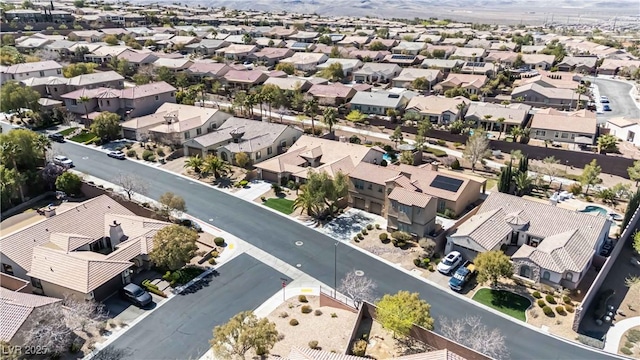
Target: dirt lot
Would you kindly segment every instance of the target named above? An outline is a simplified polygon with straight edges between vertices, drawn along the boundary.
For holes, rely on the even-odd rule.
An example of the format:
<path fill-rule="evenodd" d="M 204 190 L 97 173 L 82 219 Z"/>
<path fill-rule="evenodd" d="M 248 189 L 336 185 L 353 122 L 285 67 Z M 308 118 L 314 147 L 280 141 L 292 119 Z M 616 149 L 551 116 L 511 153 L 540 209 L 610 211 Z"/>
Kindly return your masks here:
<path fill-rule="evenodd" d="M 364 334 L 368 334 L 368 344 L 365 356 L 374 359 L 388 359 L 406 355 L 422 353 L 429 350 L 426 345 L 417 341 L 406 342 L 394 339 L 391 333 L 386 330 L 376 321 L 363 321 L 358 335 L 362 337 L 360 331 Z"/>
<path fill-rule="evenodd" d="M 277 343 L 271 351 L 272 356 L 286 357 L 293 346 L 308 347 L 310 341 L 318 341 L 318 345 L 322 350 L 343 353 L 346 349 L 357 314 L 344 310 L 328 307 L 319 307 L 319 297 L 307 296 L 308 303 L 304 304 L 299 302 L 297 297 L 288 300 L 266 317 L 271 321 L 275 322 L 279 333 L 285 337 Z M 314 311 L 307 314 L 300 313 L 302 305 L 309 305 Z M 292 319 L 296 319 L 299 323 L 296 327 L 289 324 Z M 320 310 L 322 314 L 318 316 L 314 314 L 315 310 Z"/>

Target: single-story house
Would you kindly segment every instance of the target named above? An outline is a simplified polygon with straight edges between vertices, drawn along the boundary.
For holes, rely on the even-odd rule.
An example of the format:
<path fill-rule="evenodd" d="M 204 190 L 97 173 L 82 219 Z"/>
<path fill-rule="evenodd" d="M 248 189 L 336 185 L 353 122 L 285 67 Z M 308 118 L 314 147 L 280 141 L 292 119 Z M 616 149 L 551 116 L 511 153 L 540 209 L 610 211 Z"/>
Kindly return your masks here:
<path fill-rule="evenodd" d="M 553 66 L 555 59 L 554 55 L 536 54 L 523 54 L 522 59 L 524 63 L 524 66 L 530 69 L 543 70 L 549 70 Z"/>
<path fill-rule="evenodd" d="M 534 139 L 589 145 L 593 145 L 598 131 L 596 114 L 585 109 L 572 112 L 564 112 L 549 108 L 540 110 L 534 114 L 531 123 L 531 128 L 530 137 Z"/>
<path fill-rule="evenodd" d="M 605 127 L 609 129 L 609 133 L 615 136 L 623 141 L 627 141 L 631 143 L 636 147 L 640 147 L 640 136 L 635 136 L 640 134 L 640 118 L 633 119 L 621 118 L 612 118 L 606 120 Z"/>
<path fill-rule="evenodd" d="M 358 70 L 354 71 L 353 76 L 353 80 L 358 83 L 386 83 L 398 76 L 402 72 L 402 68 L 396 64 L 380 63 L 364 63 L 362 67 Z"/>
<path fill-rule="evenodd" d="M 252 54 L 258 51 L 258 47 L 254 45 L 234 44 L 229 45 L 229 46 L 215 50 L 215 54 L 218 56 L 222 56 L 226 59 L 237 61 L 243 61 L 249 57 Z"/>
<path fill-rule="evenodd" d="M 419 78 L 424 78 L 431 88 L 437 83 L 442 80 L 443 74 L 442 70 L 434 69 L 426 69 L 408 68 L 404 68 L 399 75 L 392 79 L 392 83 L 393 87 L 406 88 L 411 88 L 413 81 Z"/>
<path fill-rule="evenodd" d="M 320 64 L 316 67 L 318 71 L 324 70 L 333 64 L 340 64 L 342 68 L 343 72 L 343 76 L 349 78 L 354 72 L 358 70 L 363 66 L 363 62 L 357 59 L 329 58 L 325 63 Z"/>
<path fill-rule="evenodd" d="M 595 56 L 581 57 L 565 56 L 562 61 L 555 65 L 559 71 L 565 72 L 569 72 L 573 71 L 579 73 L 586 74 L 590 74 L 595 71 L 596 65 L 598 58 Z"/>
<path fill-rule="evenodd" d="M 2 311 L 3 322 L 0 333 L 0 340 L 4 343 L 16 346 L 23 346 L 27 332 L 32 328 L 38 319 L 39 312 L 53 306 L 60 306 L 62 299 L 32 294 L 21 291 L 13 291 L 4 286 L 6 282 L 16 282 L 22 280 L 0 272 L 0 278 L 3 283 L 0 289 L 0 307 Z"/>
<path fill-rule="evenodd" d="M 521 100 L 527 104 L 538 107 L 551 106 L 563 109 L 573 109 L 577 107 L 578 101 L 578 95 L 574 89 L 564 88 L 546 87 L 537 83 L 531 83 L 519 86 L 513 89 L 511 95 L 512 100 Z M 587 100 L 583 96 L 581 100 Z"/>
<path fill-rule="evenodd" d="M 326 54 L 320 53 L 308 53 L 304 52 L 302 53 L 295 53 L 293 56 L 280 60 L 280 63 L 288 63 L 293 64 L 296 69 L 302 71 L 315 71 L 317 68 L 317 66 L 327 61 L 329 58 Z"/>
<path fill-rule="evenodd" d="M 528 122 L 530 106 L 525 104 L 517 103 L 513 103 L 509 105 L 503 105 L 491 103 L 479 102 L 471 102 L 469 105 L 465 115 L 465 120 L 474 122 L 476 127 L 482 128 L 488 131 L 499 131 L 502 126 L 502 133 L 509 133 L 512 128 L 516 127 L 520 127 L 524 128 Z"/>
<path fill-rule="evenodd" d="M 445 80 L 435 86 L 434 89 L 440 90 L 443 93 L 448 90 L 460 87 L 465 90 L 470 94 L 479 94 L 481 89 L 488 81 L 488 77 L 484 75 L 464 74 L 456 73 L 449 73 Z"/>
<path fill-rule="evenodd" d="M 228 85 L 234 88 L 244 89 L 247 90 L 257 85 L 263 84 L 270 77 L 263 72 L 259 70 L 234 70 L 232 69 L 225 73 L 222 78 Z"/>
<path fill-rule="evenodd" d="M 62 77 L 62 65 L 61 65 L 55 61 L 48 60 L 46 61 L 30 62 L 11 65 L 3 68 L 0 72 L 0 79 L 4 82 L 12 80 L 19 81 L 31 78 L 43 78 L 53 76 Z"/>
<path fill-rule="evenodd" d="M 330 85 L 319 84 L 315 84 L 308 90 L 307 94 L 318 100 L 318 103 L 322 105 L 328 105 L 337 106 L 348 103 L 355 95 L 357 91 L 352 87 L 346 86 L 339 83 L 328 84 Z"/>
<path fill-rule="evenodd" d="M 213 39 L 202 39 L 201 41 L 189 44 L 184 47 L 184 50 L 188 53 L 192 53 L 201 55 L 206 56 L 213 56 L 217 50 L 226 47 L 230 45 L 228 41 Z"/>
<path fill-rule="evenodd" d="M 221 79 L 225 74 L 231 70 L 231 67 L 224 63 L 220 63 L 209 61 L 195 61 L 186 71 L 188 73 L 196 77 L 201 78 L 210 77 L 214 79 Z"/>
<path fill-rule="evenodd" d="M 353 110 L 357 110 L 364 114 L 374 114 L 386 116 L 388 110 L 399 110 L 404 108 L 412 97 L 416 95 L 415 93 L 408 91 L 404 91 L 401 93 L 382 91 L 369 92 L 362 91 L 358 91 L 349 103 L 350 109 Z"/>
<path fill-rule="evenodd" d="M 293 56 L 295 52 L 293 50 L 285 48 L 269 47 L 265 47 L 254 53 L 248 56 L 248 60 L 260 62 L 267 66 L 273 66 L 283 59 Z"/>
<path fill-rule="evenodd" d="M 294 91 L 298 90 L 302 92 L 307 92 L 312 85 L 307 79 L 291 76 L 287 77 L 270 77 L 265 81 L 263 85 L 271 84 L 276 86 L 284 91 Z"/>
<path fill-rule="evenodd" d="M 470 102 L 467 98 L 459 96 L 453 98 L 449 98 L 441 96 L 429 95 L 431 96 L 415 96 L 411 98 L 406 107 L 405 113 L 417 113 L 422 119 L 426 119 L 435 124 L 448 124 L 462 117 L 463 111 Z"/>

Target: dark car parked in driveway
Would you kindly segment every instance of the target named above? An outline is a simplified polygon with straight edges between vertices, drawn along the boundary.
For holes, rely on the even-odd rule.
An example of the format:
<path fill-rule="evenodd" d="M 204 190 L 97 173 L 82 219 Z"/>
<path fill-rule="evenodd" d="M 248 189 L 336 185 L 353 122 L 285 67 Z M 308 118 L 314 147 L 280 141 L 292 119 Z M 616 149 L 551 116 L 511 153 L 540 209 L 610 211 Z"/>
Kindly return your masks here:
<path fill-rule="evenodd" d="M 152 303 L 152 298 L 150 294 L 139 286 L 135 284 L 131 283 L 124 287 L 121 291 L 121 295 L 126 299 L 135 305 L 140 307 L 144 307 Z"/>
<path fill-rule="evenodd" d="M 64 136 L 58 133 L 53 133 L 55 134 L 49 134 L 48 137 L 51 140 L 56 142 L 63 143 L 65 142 L 65 140 Z"/>

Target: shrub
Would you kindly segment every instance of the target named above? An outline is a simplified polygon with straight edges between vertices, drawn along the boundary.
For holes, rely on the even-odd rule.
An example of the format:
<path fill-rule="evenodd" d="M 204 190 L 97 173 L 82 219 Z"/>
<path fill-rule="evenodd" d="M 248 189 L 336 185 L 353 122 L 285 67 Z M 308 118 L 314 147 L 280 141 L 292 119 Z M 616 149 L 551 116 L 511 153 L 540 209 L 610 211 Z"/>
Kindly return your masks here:
<path fill-rule="evenodd" d="M 359 242 L 359 240 L 357 236 L 354 236 L 353 239 L 353 241 L 358 242 Z"/>
<path fill-rule="evenodd" d="M 156 154 L 161 157 L 164 157 L 165 155 L 165 153 L 163 149 L 162 148 L 158 148 L 156 151 Z"/>
<path fill-rule="evenodd" d="M 301 312 L 304 314 L 307 314 L 312 312 L 312 310 L 311 306 L 307 305 L 303 305 L 301 308 Z"/>
<path fill-rule="evenodd" d="M 314 315 L 316 316 L 320 316 L 322 315 L 322 311 L 318 309 L 314 311 Z"/>
<path fill-rule="evenodd" d="M 406 241 L 395 239 L 392 240 L 394 246 L 400 248 L 402 248 L 406 246 Z"/>
<path fill-rule="evenodd" d="M 352 354 L 355 356 L 364 356 L 366 352 L 367 342 L 364 340 L 359 340 L 354 343 L 354 344 L 352 348 Z"/>
<path fill-rule="evenodd" d="M 621 352 L 626 355 L 631 355 L 634 353 L 628 348 L 624 347 L 620 349 Z"/>
<path fill-rule="evenodd" d="M 281 318 L 287 318 L 289 316 L 287 312 L 281 312 L 279 316 Z"/>
<path fill-rule="evenodd" d="M 433 264 L 430 264 L 428 268 L 428 271 L 431 272 L 435 272 L 435 268 L 434 268 Z"/>
<path fill-rule="evenodd" d="M 314 340 L 313 340 L 308 343 L 308 344 L 311 349 L 317 349 L 318 347 L 318 343 L 319 345 L 318 341 Z"/>
<path fill-rule="evenodd" d="M 628 341 L 626 341 L 624 347 L 629 348 L 633 348 L 634 346 L 634 344 Z"/>
<path fill-rule="evenodd" d="M 456 214 L 452 209 L 446 208 L 444 212 L 445 217 L 452 219 L 456 218 Z"/>
<path fill-rule="evenodd" d="M 379 239 L 383 242 L 389 241 L 388 240 L 388 234 L 386 233 L 382 233 L 379 235 Z"/>
<path fill-rule="evenodd" d="M 605 348 L 604 347 L 604 342 L 601 340 L 596 339 L 585 335 L 578 335 L 577 340 L 583 344 L 596 348 L 601 349 Z"/>
<path fill-rule="evenodd" d="M 377 224 L 375 224 L 375 229 L 380 229 L 380 224 L 375 223 Z"/>
<path fill-rule="evenodd" d="M 422 267 L 422 262 L 420 258 L 415 258 L 413 261 L 414 265 L 417 267 Z"/>
<path fill-rule="evenodd" d="M 571 305 L 572 303 L 571 298 L 569 296 L 565 295 L 564 294 L 562 298 L 563 302 L 563 303 Z"/>
<path fill-rule="evenodd" d="M 215 258 L 219 257 L 219 252 L 216 250 L 214 250 L 210 252 L 211 257 Z"/>
<path fill-rule="evenodd" d="M 392 238 L 397 240 L 400 241 L 404 241 L 404 242 L 408 241 L 412 239 L 412 236 L 409 234 L 405 232 L 401 231 L 394 231 L 391 235 Z"/>
<path fill-rule="evenodd" d="M 561 315 L 566 315 L 565 309 L 564 306 L 560 305 L 557 305 L 555 309 L 558 314 Z"/>
<path fill-rule="evenodd" d="M 574 307 L 571 305 L 565 305 L 565 310 L 569 313 L 573 313 L 574 311 Z"/>
<path fill-rule="evenodd" d="M 126 152 L 126 156 L 129 157 L 135 157 L 136 155 L 136 151 L 134 150 L 129 150 Z"/>
<path fill-rule="evenodd" d="M 82 345 L 76 342 L 73 342 L 69 347 L 69 352 L 74 353 L 74 354 L 80 351 L 82 347 Z"/>
<path fill-rule="evenodd" d="M 154 157 L 154 153 L 150 150 L 144 150 L 142 156 L 143 160 L 147 161 L 151 161 L 150 158 L 152 157 L 156 158 Z"/>
<path fill-rule="evenodd" d="M 552 308 L 548 306 L 544 306 L 542 309 L 545 315 L 550 316 L 552 316 L 554 313 Z"/>
<path fill-rule="evenodd" d="M 331 313 L 331 318 L 336 318 L 339 316 L 335 313 Z"/>
<path fill-rule="evenodd" d="M 455 159 L 451 164 L 451 169 L 456 170 L 462 169 L 460 163 L 458 159 Z"/>
<path fill-rule="evenodd" d="M 537 299 L 541 299 L 542 297 L 539 291 L 534 291 L 532 294 L 533 297 Z"/>
<path fill-rule="evenodd" d="M 630 342 L 635 343 L 639 342 L 640 340 L 640 330 L 630 329 L 627 335 L 627 338 Z"/>
<path fill-rule="evenodd" d="M 214 240 L 215 245 L 218 246 L 222 246 L 226 243 L 225 242 L 224 238 L 220 237 L 216 237 Z"/>
<path fill-rule="evenodd" d="M 249 182 L 247 180 L 243 180 L 239 182 L 239 183 L 241 187 L 245 187 L 247 186 Z"/>
<path fill-rule="evenodd" d="M 555 298 L 552 295 L 548 294 L 545 297 L 546 301 L 550 304 L 556 304 Z"/>
<path fill-rule="evenodd" d="M 295 326 L 299 325 L 299 322 L 295 319 L 291 319 L 289 322 L 289 323 L 291 326 Z"/>
<path fill-rule="evenodd" d="M 364 235 L 362 233 L 358 233 L 357 236 L 359 240 L 363 240 L 364 239 Z"/>
<path fill-rule="evenodd" d="M 459 142 L 454 142 L 454 147 L 459 148 L 463 146 L 463 144 Z"/>
<path fill-rule="evenodd" d="M 361 231 L 362 235 L 368 235 L 368 233 L 367 229 L 362 229 Z"/>
<path fill-rule="evenodd" d="M 542 299 L 538 299 L 537 302 L 538 306 L 542 308 L 546 306 L 546 302 Z"/>
<path fill-rule="evenodd" d="M 308 301 L 305 295 L 299 295 L 298 297 L 298 301 L 302 303 L 307 303 Z"/>
<path fill-rule="evenodd" d="M 208 261 L 208 263 L 211 265 L 215 265 L 216 263 L 216 259 L 212 257 L 212 259 L 211 257 Z"/>
<path fill-rule="evenodd" d="M 446 141 L 442 140 L 437 140 L 437 145 L 442 146 L 446 146 Z"/>
<path fill-rule="evenodd" d="M 368 224 L 366 227 L 367 230 L 373 230 L 374 226 L 372 224 Z"/>

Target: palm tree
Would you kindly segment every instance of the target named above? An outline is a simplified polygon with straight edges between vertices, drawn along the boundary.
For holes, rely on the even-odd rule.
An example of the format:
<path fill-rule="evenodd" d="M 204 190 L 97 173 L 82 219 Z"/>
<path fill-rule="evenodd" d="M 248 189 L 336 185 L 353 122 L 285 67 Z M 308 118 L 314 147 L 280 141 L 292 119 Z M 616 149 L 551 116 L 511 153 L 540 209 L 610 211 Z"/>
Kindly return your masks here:
<path fill-rule="evenodd" d="M 521 196 L 527 193 L 531 186 L 533 182 L 533 179 L 529 177 L 527 173 L 525 172 L 520 172 L 514 177 L 514 181 L 516 189 L 516 194 L 517 196 Z"/>
<path fill-rule="evenodd" d="M 336 117 L 337 113 L 336 109 L 331 107 L 328 107 L 324 109 L 323 114 L 323 120 L 322 118 L 323 123 L 329 127 L 329 132 L 333 134 L 333 126 L 335 125 L 336 121 Z"/>
<path fill-rule="evenodd" d="M 300 209 L 308 215 L 312 217 L 317 217 L 320 204 L 322 203 L 318 196 L 312 192 L 308 190 L 306 186 L 302 185 L 299 189 L 299 193 L 298 197 L 294 200 L 293 207 L 293 211 Z"/>
<path fill-rule="evenodd" d="M 310 100 L 305 102 L 304 105 L 303 111 L 305 114 L 311 118 L 312 128 L 312 135 L 315 136 L 315 115 L 317 114 L 318 108 L 318 104 L 317 100 L 313 99 Z"/>
<path fill-rule="evenodd" d="M 488 115 L 484 115 L 484 119 L 485 119 L 487 123 L 490 123 L 490 119 L 494 116 L 490 114 L 486 114 Z M 491 125 L 490 129 L 493 130 L 493 126 Z"/>
<path fill-rule="evenodd" d="M 523 134 L 523 129 L 519 126 L 512 128 L 510 134 L 513 138 L 513 142 L 517 142 L 520 136 L 521 137 Z"/>
<path fill-rule="evenodd" d="M 235 95 L 233 102 L 235 106 L 239 107 L 241 115 L 242 114 L 244 114 L 244 108 L 246 101 L 247 93 L 244 91 L 238 91 Z"/>
<path fill-rule="evenodd" d="M 185 168 L 189 168 L 193 170 L 196 174 L 200 174 L 204 163 L 204 160 L 198 155 L 190 157 L 185 161 L 184 166 Z"/>
<path fill-rule="evenodd" d="M 212 155 L 209 155 L 204 159 L 203 170 L 204 173 L 213 173 L 215 179 L 218 180 L 221 176 L 225 175 L 230 169 L 229 164 L 225 162 L 216 156 Z"/>
<path fill-rule="evenodd" d="M 256 104 L 256 100 L 255 96 L 256 95 L 251 93 L 246 95 L 244 102 L 244 106 L 247 111 L 249 117 L 253 119 L 254 113 L 254 105 Z"/>
<path fill-rule="evenodd" d="M 500 117 L 497 120 L 498 125 L 499 123 L 499 135 L 497 139 L 499 141 L 501 136 L 504 131 L 504 123 L 506 119 L 504 117 Z"/>
<path fill-rule="evenodd" d="M 201 100 L 201 104 L 203 108 L 205 106 L 204 103 L 206 95 L 206 88 L 204 84 L 200 83 L 193 86 L 193 90 L 198 94 L 200 94 Z"/>
<path fill-rule="evenodd" d="M 587 88 L 585 85 L 579 85 L 575 92 L 579 95 L 578 96 L 576 110 L 579 110 L 580 108 L 580 103 L 581 95 L 586 94 L 588 89 Z"/>
<path fill-rule="evenodd" d="M 15 169 L 9 169 L 4 166 L 0 166 L 0 193 L 4 196 L 6 201 L 8 202 L 9 206 L 13 206 L 12 200 L 19 187 L 18 185 L 17 172 Z"/>
<path fill-rule="evenodd" d="M 87 104 L 91 99 L 87 96 L 82 96 L 77 99 L 77 102 L 83 104 L 85 115 L 85 121 L 84 125 L 87 126 L 89 122 L 88 113 Z"/>
<path fill-rule="evenodd" d="M 44 160 L 44 165 L 48 164 L 47 163 L 47 159 L 46 154 L 48 149 L 51 149 L 51 142 L 47 136 L 42 134 L 40 134 L 36 139 L 35 143 L 34 144 L 36 150 L 42 152 Z"/>

